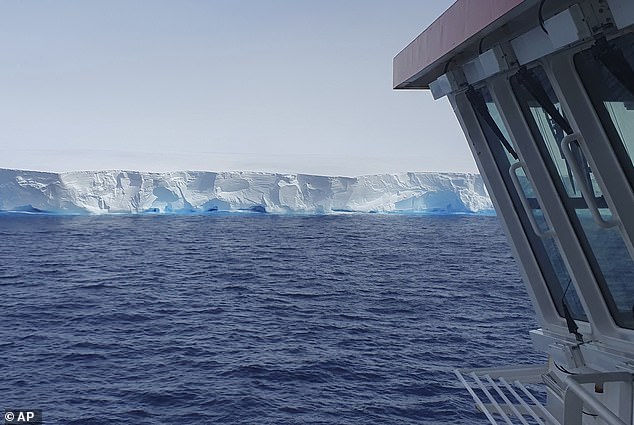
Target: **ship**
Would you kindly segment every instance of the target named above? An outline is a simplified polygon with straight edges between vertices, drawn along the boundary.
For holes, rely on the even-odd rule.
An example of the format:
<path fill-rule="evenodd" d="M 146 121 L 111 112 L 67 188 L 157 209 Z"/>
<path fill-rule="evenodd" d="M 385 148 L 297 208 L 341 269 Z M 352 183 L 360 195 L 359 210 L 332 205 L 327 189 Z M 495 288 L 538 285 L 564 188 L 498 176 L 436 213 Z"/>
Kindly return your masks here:
<path fill-rule="evenodd" d="M 538 328 L 529 332 L 533 347 L 548 360 L 538 364 L 509 364 L 486 368 L 459 368 L 454 373 L 474 400 L 474 405 L 491 424 L 633 425 L 634 327 L 634 0 L 458 0 L 393 59 L 393 87 L 397 90 L 426 90 L 436 99 L 447 99 L 454 111 L 506 233 L 536 314 Z"/>

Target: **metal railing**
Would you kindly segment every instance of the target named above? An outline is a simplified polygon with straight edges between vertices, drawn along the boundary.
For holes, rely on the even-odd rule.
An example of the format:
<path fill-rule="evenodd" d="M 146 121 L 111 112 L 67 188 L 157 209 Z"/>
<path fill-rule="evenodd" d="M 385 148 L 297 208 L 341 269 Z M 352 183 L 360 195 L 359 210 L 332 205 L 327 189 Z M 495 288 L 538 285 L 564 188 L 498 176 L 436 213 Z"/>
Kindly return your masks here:
<path fill-rule="evenodd" d="M 472 396 L 478 409 L 487 417 L 492 424 L 505 423 L 509 425 L 517 424 L 528 425 L 543 425 L 555 423 L 559 423 L 545 407 L 539 399 L 545 400 L 545 391 L 538 392 L 534 387 L 529 389 L 526 385 L 542 383 L 542 376 L 549 371 L 547 365 L 528 365 L 508 367 L 454 370 L 455 374 Z"/>
<path fill-rule="evenodd" d="M 518 424 L 527 425 L 578 425 L 583 422 L 582 418 L 584 414 L 599 418 L 607 425 L 632 425 L 633 409 L 633 375 L 628 372 L 614 372 L 569 374 L 562 380 L 550 373 L 547 365 L 528 365 L 505 367 L 454 370 L 455 374 L 471 395 L 477 407 L 493 425 L 504 423 L 508 425 Z M 618 397 L 621 401 L 615 411 L 607 407 L 600 398 L 605 383 L 618 384 Z M 543 404 L 546 400 L 546 386 L 551 390 L 551 395 L 562 401 L 561 418 L 556 418 Z M 588 386 L 596 388 L 592 392 Z"/>

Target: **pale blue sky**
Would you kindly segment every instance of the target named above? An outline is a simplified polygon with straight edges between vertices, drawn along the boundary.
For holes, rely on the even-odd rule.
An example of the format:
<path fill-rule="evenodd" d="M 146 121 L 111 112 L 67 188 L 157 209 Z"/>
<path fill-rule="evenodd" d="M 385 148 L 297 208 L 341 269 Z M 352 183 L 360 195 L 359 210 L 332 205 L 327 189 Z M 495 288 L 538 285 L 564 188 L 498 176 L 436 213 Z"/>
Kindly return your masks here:
<path fill-rule="evenodd" d="M 428 92 L 392 91 L 392 58 L 453 2 L 449 0 L 168 0 L 3 0 L 0 4 L 0 167 L 60 171 L 87 169 L 133 169 L 153 171 L 192 169 L 216 171 L 245 170 L 347 175 L 405 171 L 476 171 L 461 130 L 446 100 L 434 102 Z"/>

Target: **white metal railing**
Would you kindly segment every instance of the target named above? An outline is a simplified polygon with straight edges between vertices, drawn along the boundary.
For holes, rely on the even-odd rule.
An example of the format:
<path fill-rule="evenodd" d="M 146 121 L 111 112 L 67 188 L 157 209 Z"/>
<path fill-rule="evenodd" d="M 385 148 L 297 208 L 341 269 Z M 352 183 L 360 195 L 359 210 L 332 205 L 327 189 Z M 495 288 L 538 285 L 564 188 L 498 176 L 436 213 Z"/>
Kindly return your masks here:
<path fill-rule="evenodd" d="M 493 425 L 500 423 L 530 425 L 578 425 L 582 423 L 582 415 L 588 413 L 583 409 L 590 409 L 605 425 L 632 425 L 633 411 L 632 403 L 634 375 L 628 372 L 613 372 L 570 374 L 561 381 L 549 374 L 547 365 L 529 365 L 505 367 L 455 370 L 455 374 L 474 399 L 477 407 Z M 607 407 L 597 395 L 603 391 L 591 391 L 586 387 L 590 384 L 602 389 L 605 383 L 613 383 L 619 385 L 618 391 L 620 402 L 615 412 Z M 563 403 L 562 418 L 557 420 L 539 399 L 545 400 L 545 387 L 550 388 Z M 544 383 L 543 390 L 537 390 L 533 384 Z"/>
<path fill-rule="evenodd" d="M 600 373 L 569 375 L 565 380 L 567 388 L 564 394 L 564 416 L 563 425 L 573 425 L 581 423 L 581 418 L 583 406 L 585 405 L 593 409 L 596 414 L 608 425 L 628 425 L 632 423 L 632 387 L 633 377 L 631 373 L 625 372 L 609 372 L 605 373 Z M 606 382 L 611 382 L 621 384 L 619 389 L 620 397 L 623 402 L 619 404 L 619 408 L 618 415 L 602 403 L 594 394 L 583 387 L 583 384 L 600 384 L 601 388 Z"/>
<path fill-rule="evenodd" d="M 542 425 L 559 423 L 537 398 L 545 398 L 545 390 L 542 394 L 534 395 L 535 389 L 530 389 L 525 385 L 542 383 L 542 376 L 549 371 L 546 364 L 540 365 L 515 366 L 509 367 L 454 370 L 455 374 L 468 391 L 474 400 L 478 409 L 485 415 L 492 424 L 504 423 L 510 425 L 516 424 L 529 425 Z"/>

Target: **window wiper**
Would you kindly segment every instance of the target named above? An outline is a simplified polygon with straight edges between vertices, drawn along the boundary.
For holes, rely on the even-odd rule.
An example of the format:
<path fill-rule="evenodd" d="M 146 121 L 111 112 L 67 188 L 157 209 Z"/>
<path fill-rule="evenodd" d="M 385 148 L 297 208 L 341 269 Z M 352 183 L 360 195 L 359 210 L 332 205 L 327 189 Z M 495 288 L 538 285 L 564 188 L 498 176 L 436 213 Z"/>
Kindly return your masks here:
<path fill-rule="evenodd" d="M 594 47 L 592 48 L 592 52 L 595 59 L 602 63 L 606 68 L 617 80 L 625 88 L 632 94 L 634 94 L 634 71 L 629 63 L 620 49 L 609 44 L 606 39 L 603 37 L 597 40 Z"/>
<path fill-rule="evenodd" d="M 566 134 L 572 134 L 573 131 L 570 125 L 564 116 L 559 111 L 551 100 L 546 91 L 531 71 L 521 67 L 517 74 L 518 81 L 531 95 L 554 121 L 563 129 Z"/>
<path fill-rule="evenodd" d="M 506 138 L 491 115 L 486 105 L 486 103 L 482 95 L 471 87 L 465 94 L 468 100 L 476 112 L 484 121 L 489 128 L 494 134 L 508 153 L 516 160 L 520 159 L 510 143 Z"/>
<path fill-rule="evenodd" d="M 572 134 L 573 130 L 566 118 L 560 112 L 550 98 L 543 86 L 532 72 L 523 67 L 517 73 L 518 81 L 538 103 L 556 124 L 567 134 Z M 565 159 L 561 147 L 557 143 L 561 156 L 564 160 L 566 167 L 569 181 L 573 192 L 577 192 L 571 170 L 569 165 Z"/>
<path fill-rule="evenodd" d="M 579 329 L 569 309 L 565 298 L 569 288 L 572 282 L 571 277 L 561 297 L 561 302 L 563 315 L 569 332 L 574 335 L 577 341 L 583 342 L 583 335 L 577 330 Z"/>

